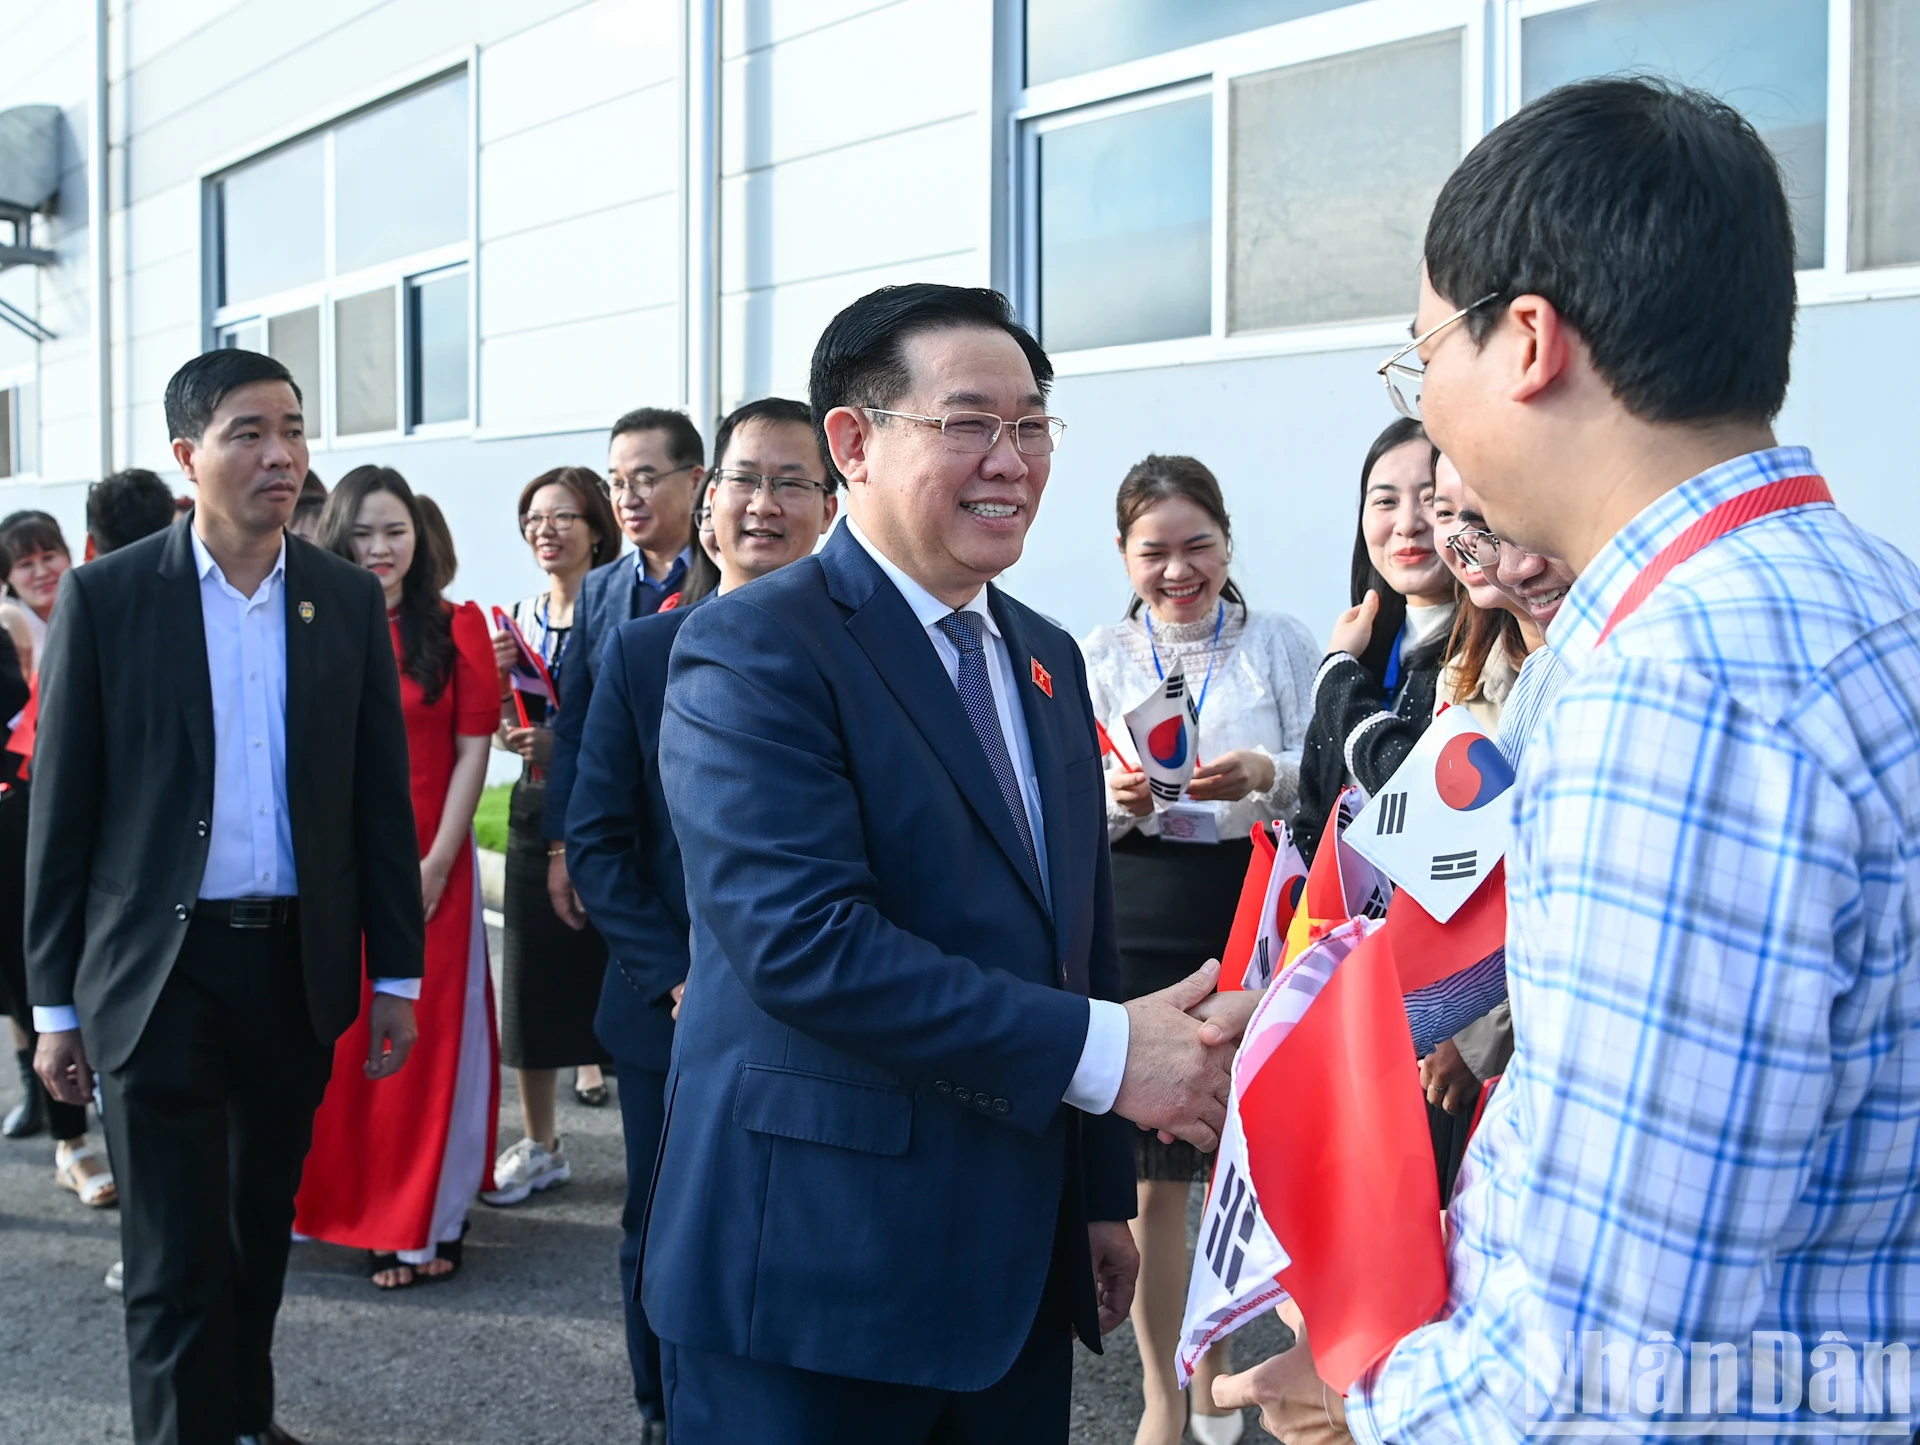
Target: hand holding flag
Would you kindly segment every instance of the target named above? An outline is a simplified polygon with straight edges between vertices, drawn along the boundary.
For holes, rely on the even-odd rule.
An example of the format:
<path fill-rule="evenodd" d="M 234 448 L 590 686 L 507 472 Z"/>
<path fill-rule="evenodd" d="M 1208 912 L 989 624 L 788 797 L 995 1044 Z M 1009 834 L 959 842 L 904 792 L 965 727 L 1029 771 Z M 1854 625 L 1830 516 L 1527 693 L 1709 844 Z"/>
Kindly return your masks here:
<path fill-rule="evenodd" d="M 1198 710 L 1183 673 L 1177 669 L 1169 674 L 1148 698 L 1123 716 L 1147 778 L 1156 811 L 1164 811 L 1178 801 L 1196 769 Z"/>

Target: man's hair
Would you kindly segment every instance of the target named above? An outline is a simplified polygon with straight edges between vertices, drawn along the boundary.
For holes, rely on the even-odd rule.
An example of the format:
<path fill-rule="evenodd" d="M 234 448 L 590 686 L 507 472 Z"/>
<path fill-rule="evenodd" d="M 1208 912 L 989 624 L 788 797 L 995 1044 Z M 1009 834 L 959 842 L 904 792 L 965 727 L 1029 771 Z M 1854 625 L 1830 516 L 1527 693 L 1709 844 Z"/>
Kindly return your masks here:
<path fill-rule="evenodd" d="M 1730 106 L 1702 92 L 1641 78 L 1606 78 L 1565 85 L 1532 102 L 1481 140 L 1442 187 L 1423 244 L 1428 277 L 1435 293 L 1458 307 L 1531 293 L 1546 297 L 1588 346 L 1595 368 L 1629 412 L 1648 423 L 1771 419 L 1784 403 L 1795 312 L 1794 235 L 1777 162 L 1751 125 Z M 1473 337 L 1483 342 L 1499 313 L 1491 303 L 1466 318 Z"/>
<path fill-rule="evenodd" d="M 316 521 L 325 508 L 328 492 L 323 480 L 310 469 L 305 476 L 301 490 L 297 497 L 290 525 L 296 525 L 303 519 L 311 517 Z"/>
<path fill-rule="evenodd" d="M 254 382 L 282 381 L 292 389 L 297 402 L 303 402 L 299 388 L 286 366 L 268 355 L 239 349 L 220 349 L 203 353 L 183 365 L 171 378 L 165 391 L 165 412 L 170 438 L 199 442 L 220 403 L 234 390 Z"/>
<path fill-rule="evenodd" d="M 678 467 L 689 467 L 703 464 L 705 455 L 701 435 L 685 412 L 666 408 L 643 407 L 629 411 L 616 420 L 610 432 L 609 443 L 623 434 L 660 431 L 666 434 L 668 454 Z"/>
<path fill-rule="evenodd" d="M 713 456 L 715 468 L 723 465 L 736 430 L 743 424 L 754 421 L 811 426 L 812 416 L 807 404 L 788 398 L 767 397 L 745 403 L 726 415 L 720 422 L 716 431 Z M 829 494 L 837 488 L 839 478 L 828 463 L 825 480 Z M 823 450 L 823 465 L 826 460 Z"/>
<path fill-rule="evenodd" d="M 86 502 L 86 530 L 91 539 L 95 556 L 102 556 L 167 527 L 174 519 L 174 497 L 158 475 L 144 468 L 129 468 L 110 475 L 89 487 Z"/>
<path fill-rule="evenodd" d="M 824 417 L 839 406 L 892 407 L 911 387 L 912 381 L 903 346 L 910 337 L 937 330 L 967 328 L 1004 331 L 1018 343 L 1031 368 L 1038 390 L 1044 398 L 1054 377 L 1052 364 L 1036 339 L 1016 320 L 1007 299 L 996 290 L 927 283 L 882 287 L 851 303 L 830 321 L 814 349 L 809 376 L 809 397 L 816 436 L 831 480 L 840 481 L 824 432 Z"/>

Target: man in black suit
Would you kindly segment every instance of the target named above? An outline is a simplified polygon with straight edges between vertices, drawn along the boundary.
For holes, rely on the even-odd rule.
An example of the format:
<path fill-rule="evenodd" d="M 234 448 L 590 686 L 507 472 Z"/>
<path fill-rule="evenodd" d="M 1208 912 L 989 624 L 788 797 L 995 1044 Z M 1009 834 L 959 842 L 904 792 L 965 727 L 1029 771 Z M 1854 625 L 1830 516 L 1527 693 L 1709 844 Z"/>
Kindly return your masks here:
<path fill-rule="evenodd" d="M 691 559 L 693 502 L 705 478 L 702 436 L 684 411 L 641 407 L 618 418 L 609 437 L 608 489 L 622 532 L 636 550 L 589 572 L 576 605 L 569 651 L 581 664 L 568 673 L 566 704 L 555 718 L 552 755 L 548 765 L 544 826 L 549 845 L 549 894 L 558 917 L 579 930 L 588 920 L 569 878 L 564 839 L 582 730 L 604 641 L 614 628 L 631 619 L 655 614 L 683 586 Z"/>
<path fill-rule="evenodd" d="M 608 637 L 599 657 L 598 680 L 585 721 L 567 829 L 571 877 L 587 912 L 608 943 L 610 956 L 594 1028 L 616 1063 L 629 1173 L 620 1258 L 629 1352 L 636 1398 L 653 1440 L 665 1440 L 659 1345 L 635 1295 L 647 1193 L 664 1123 L 664 1091 L 673 1038 L 673 1018 L 689 965 L 689 923 L 680 855 L 658 768 L 658 748 L 670 653 L 679 629 L 693 607 L 622 622 Z M 718 427 L 708 494 L 720 556 L 722 595 L 810 554 L 837 514 L 836 480 L 821 455 L 806 403 L 778 397 L 749 402 L 728 415 Z"/>
<path fill-rule="evenodd" d="M 176 458 L 199 494 L 190 519 L 65 576 L 44 660 L 28 849 L 27 975 L 40 1037 L 35 1067 L 57 1098 L 84 1103 L 99 1069 L 121 1204 L 125 1305 L 134 1430 L 139 1445 L 222 1445 L 293 1441 L 273 1420 L 272 1329 L 282 1291 L 296 1191 L 336 1040 L 361 1008 L 361 965 L 374 980 L 369 1077 L 396 1073 L 412 1046 L 424 927 L 403 715 L 382 590 L 374 576 L 283 532 L 308 463 L 298 388 L 278 361 L 233 349 L 196 357 L 169 381 L 165 406 Z"/>

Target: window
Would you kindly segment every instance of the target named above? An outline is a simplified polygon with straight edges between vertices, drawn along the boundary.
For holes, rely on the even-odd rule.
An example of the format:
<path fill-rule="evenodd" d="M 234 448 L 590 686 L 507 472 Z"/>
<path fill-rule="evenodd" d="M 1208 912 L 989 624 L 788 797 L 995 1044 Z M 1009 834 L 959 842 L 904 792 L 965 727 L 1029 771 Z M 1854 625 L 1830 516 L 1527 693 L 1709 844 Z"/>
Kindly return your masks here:
<path fill-rule="evenodd" d="M 1826 186 L 1828 0 L 1598 0 L 1594 3 L 1526 17 L 1521 28 L 1521 97 L 1524 103 L 1570 80 L 1617 72 L 1658 74 L 1711 91 L 1742 111 L 1772 148 L 1780 161 L 1793 214 L 1798 268 L 1813 269 L 1824 265 Z"/>
<path fill-rule="evenodd" d="M 1109 68 L 1026 87 L 1016 195 L 1028 234 L 1014 251 L 1020 307 L 1051 351 L 1070 352 L 1157 343 L 1156 356 L 1196 357 L 1221 346 L 1270 346 L 1275 331 L 1403 318 L 1412 308 L 1426 216 L 1468 142 L 1467 98 L 1485 84 L 1474 52 L 1485 45 L 1484 5 L 1477 0 L 1300 0 L 1193 5 L 1167 0 L 1028 0 L 1029 73 L 1058 74 L 1039 51 L 1065 35 L 1084 35 L 1079 54 L 1105 55 Z"/>
<path fill-rule="evenodd" d="M 35 474 L 39 466 L 37 451 L 38 425 L 34 386 L 29 382 L 0 388 L 0 479 Z"/>
<path fill-rule="evenodd" d="M 324 212 L 324 137 L 317 137 L 279 151 L 225 176 L 216 184 L 220 229 L 221 273 L 220 300 L 223 305 L 246 301 L 320 280 L 325 273 L 326 231 Z"/>
<path fill-rule="evenodd" d="M 1064 363 L 1070 371 L 1353 344 L 1381 339 L 1413 311 L 1424 226 L 1442 183 L 1476 139 L 1523 104 L 1568 81 L 1617 73 L 1660 75 L 1716 94 L 1741 111 L 1779 159 L 1791 209 L 1803 302 L 1920 291 L 1920 0 L 1211 0 L 1026 0 L 1026 87 L 1014 104 L 1012 288 L 1021 312 L 1053 351 L 1098 353 Z"/>
<path fill-rule="evenodd" d="M 465 419 L 468 414 L 468 380 L 469 312 L 468 275 L 463 269 L 415 280 L 409 289 L 412 353 L 409 369 L 409 422 L 415 426 Z"/>
<path fill-rule="evenodd" d="M 1356 3 L 1352 0 L 1027 0 L 1027 84 L 1033 85 L 1248 31 Z"/>
<path fill-rule="evenodd" d="M 1442 185 L 1461 157 L 1461 31 L 1455 31 L 1236 78 L 1231 82 L 1229 330 L 1237 332 L 1388 316 L 1409 309 L 1409 279 L 1418 273 L 1426 219 Z M 1409 124 L 1409 117 L 1437 117 L 1442 124 Z"/>
<path fill-rule="evenodd" d="M 1210 327 L 1211 97 L 1206 96 L 1129 111 L 1046 132 L 1040 140 L 1040 322 L 1045 346 L 1065 350 L 1203 335 Z"/>
<path fill-rule="evenodd" d="M 1853 12 L 1849 243 L 1849 267 L 1860 269 L 1920 263 L 1920 0 L 1858 0 Z"/>
<path fill-rule="evenodd" d="M 218 249 L 214 329 L 218 344 L 265 351 L 288 366 L 304 397 L 309 433 L 318 444 L 466 422 L 470 416 L 468 291 L 471 243 L 469 86 L 464 71 L 414 90 L 227 172 L 212 182 Z"/>

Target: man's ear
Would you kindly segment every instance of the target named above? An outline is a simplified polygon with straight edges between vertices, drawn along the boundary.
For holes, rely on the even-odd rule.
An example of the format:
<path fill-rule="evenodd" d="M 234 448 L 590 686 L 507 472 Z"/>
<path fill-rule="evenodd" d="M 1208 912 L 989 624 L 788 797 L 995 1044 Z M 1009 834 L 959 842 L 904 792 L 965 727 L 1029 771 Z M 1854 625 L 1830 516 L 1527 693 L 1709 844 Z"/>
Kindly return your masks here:
<path fill-rule="evenodd" d="M 823 535 L 832 529 L 839 510 L 839 499 L 838 492 L 826 494 L 824 508 L 824 518 L 821 530 Z"/>
<path fill-rule="evenodd" d="M 184 438 L 174 438 L 171 444 L 171 449 L 178 465 L 185 476 L 197 484 L 195 469 L 196 443 Z"/>
<path fill-rule="evenodd" d="M 834 467 L 849 484 L 864 483 L 867 478 L 867 451 L 871 423 L 863 413 L 853 407 L 836 407 L 828 413 L 822 423 Z"/>
<path fill-rule="evenodd" d="M 1505 330 L 1510 332 L 1504 343 L 1511 348 L 1509 399 L 1516 402 L 1532 401 L 1566 374 L 1571 360 L 1572 335 L 1552 302 L 1540 295 L 1528 294 L 1515 298 L 1507 309 Z"/>

